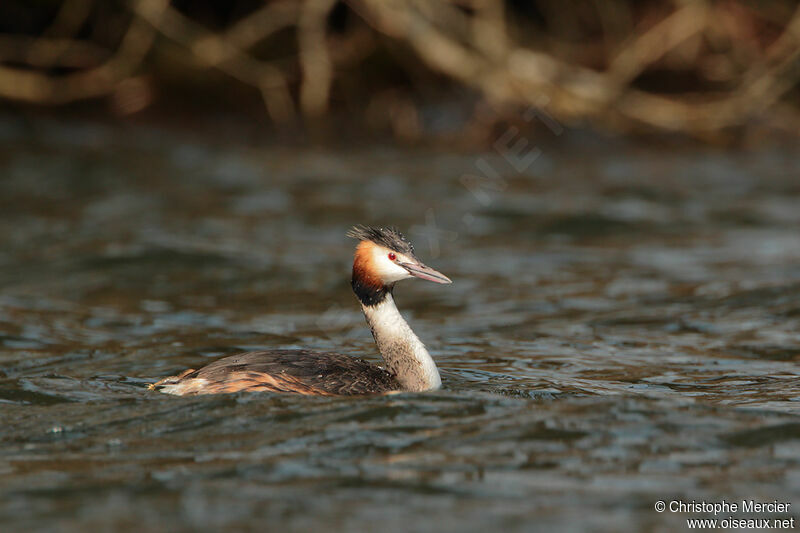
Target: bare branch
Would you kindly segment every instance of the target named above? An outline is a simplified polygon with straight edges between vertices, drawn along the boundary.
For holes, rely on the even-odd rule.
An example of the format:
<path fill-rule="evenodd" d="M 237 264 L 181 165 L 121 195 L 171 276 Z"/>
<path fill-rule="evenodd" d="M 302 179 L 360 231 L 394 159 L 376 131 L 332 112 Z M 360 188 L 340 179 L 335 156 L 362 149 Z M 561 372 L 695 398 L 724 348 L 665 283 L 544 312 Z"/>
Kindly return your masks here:
<path fill-rule="evenodd" d="M 162 44 L 161 36 L 181 46 L 200 67 L 217 69 L 261 92 L 268 113 L 277 123 L 293 119 L 297 105 L 306 116 L 318 116 L 328 112 L 333 84 L 347 75 L 356 77 L 342 81 L 342 87 L 359 88 L 358 64 L 388 49 L 392 68 L 405 71 L 408 78 L 434 73 L 478 92 L 499 111 L 517 106 L 536 107 L 546 100 L 549 113 L 559 120 L 588 119 L 618 125 L 697 133 L 712 132 L 747 123 L 755 115 L 777 105 L 800 81 L 800 6 L 779 0 L 767 6 L 697 0 L 665 0 L 659 11 L 638 14 L 630 0 L 576 2 L 570 9 L 584 10 L 576 17 L 568 10 L 548 10 L 543 15 L 554 27 L 536 30 L 547 35 L 526 36 L 509 19 L 508 4 L 502 0 L 345 0 L 344 7 L 350 11 L 347 28 L 332 31 L 330 19 L 337 0 L 273 0 L 219 31 L 211 31 L 174 7 L 170 0 L 128 0 L 128 11 L 118 15 L 131 18 L 113 50 L 77 35 L 84 26 L 93 23 L 94 0 L 63 0 L 52 24 L 40 36 L 0 35 L 0 97 L 33 103 L 57 104 L 109 95 L 138 75 L 149 52 Z M 384 93 L 392 102 L 376 94 L 372 103 L 381 101 L 401 137 L 416 138 L 422 127 L 413 97 L 393 89 Z M 666 67 L 716 84 L 713 90 L 671 93 L 638 85 L 642 75 Z M 569 42 L 566 35 L 581 31 L 587 12 L 597 15 L 586 43 Z M 296 103 L 293 95 L 294 83 L 300 85 Z M 363 106 L 371 114 L 377 113 L 375 105 Z"/>

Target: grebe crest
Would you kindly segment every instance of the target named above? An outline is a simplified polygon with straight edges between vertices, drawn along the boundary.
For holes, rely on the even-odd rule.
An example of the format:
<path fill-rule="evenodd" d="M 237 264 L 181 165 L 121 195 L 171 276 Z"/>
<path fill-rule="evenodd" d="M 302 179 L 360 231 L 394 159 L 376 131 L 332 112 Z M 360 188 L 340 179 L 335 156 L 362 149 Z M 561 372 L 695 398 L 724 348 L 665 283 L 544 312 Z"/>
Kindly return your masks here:
<path fill-rule="evenodd" d="M 381 228 L 362 226 L 355 226 L 346 235 L 359 240 L 354 257 L 352 281 L 353 290 L 363 305 L 372 307 L 383 301 L 386 295 L 390 294 L 395 282 L 414 277 L 438 283 L 451 283 L 451 280 L 442 274 L 424 265 L 415 255 L 413 246 L 395 227 Z"/>
<path fill-rule="evenodd" d="M 384 394 L 405 391 L 425 391 L 441 387 L 441 378 L 432 357 L 399 312 L 394 302 L 392 291 L 396 282 L 413 277 L 442 284 L 450 284 L 451 280 L 439 272 L 423 264 L 415 254 L 413 246 L 395 227 L 382 228 L 358 225 L 347 232 L 347 236 L 359 240 L 354 256 L 351 285 L 360 302 L 367 322 L 386 365 L 385 369 L 359 359 L 336 353 L 301 350 L 277 350 L 245 353 L 223 358 L 197 370 L 188 370 L 178 375 L 162 379 L 150 387 L 166 393 L 184 395 L 247 391 L 288 392 L 311 395 Z"/>

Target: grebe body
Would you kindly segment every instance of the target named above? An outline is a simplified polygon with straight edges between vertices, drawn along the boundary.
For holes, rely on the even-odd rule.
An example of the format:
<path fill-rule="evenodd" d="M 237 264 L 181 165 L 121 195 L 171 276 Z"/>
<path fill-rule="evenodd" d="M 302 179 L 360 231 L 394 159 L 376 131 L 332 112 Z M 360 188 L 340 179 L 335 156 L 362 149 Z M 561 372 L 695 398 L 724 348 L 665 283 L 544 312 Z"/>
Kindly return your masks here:
<path fill-rule="evenodd" d="M 412 245 L 396 229 L 355 226 L 347 235 L 359 240 L 354 259 L 351 283 L 385 364 L 383 368 L 358 358 L 332 352 L 316 352 L 305 350 L 277 350 L 250 352 L 225 357 L 197 370 L 191 369 L 157 382 L 150 387 L 168 394 L 183 395 L 226 393 L 245 391 L 265 391 L 326 396 L 384 394 L 393 392 L 434 390 L 441 386 L 440 375 L 432 357 L 397 309 L 392 294 L 395 283 L 413 277 L 439 283 L 452 283 L 447 277 L 422 263 L 416 256 Z"/>

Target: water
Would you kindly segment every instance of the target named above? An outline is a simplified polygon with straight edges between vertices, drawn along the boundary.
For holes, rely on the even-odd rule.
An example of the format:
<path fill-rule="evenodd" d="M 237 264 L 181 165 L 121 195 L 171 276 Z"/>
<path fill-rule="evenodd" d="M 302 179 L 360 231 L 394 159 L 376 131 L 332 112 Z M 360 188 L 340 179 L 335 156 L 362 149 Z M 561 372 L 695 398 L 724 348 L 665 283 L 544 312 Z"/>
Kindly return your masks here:
<path fill-rule="evenodd" d="M 496 153 L 476 154 L 392 147 L 375 143 L 354 147 L 304 148 L 151 127 L 1 118 L 0 129 L 0 517 L 3 531 L 183 531 L 241 529 L 396 531 L 684 530 L 684 520 L 706 515 L 654 512 L 656 500 L 734 501 L 752 499 L 800 503 L 800 380 L 800 160 L 791 146 L 737 152 L 576 139 L 548 148 L 522 173 Z M 244 349 L 305 347 L 341 351 L 374 360 L 376 353 L 347 281 L 353 244 L 343 237 L 350 224 L 388 221 L 406 230 L 424 260 L 455 280 L 451 287 L 408 281 L 396 289 L 396 301 L 438 360 L 446 388 L 434 393 L 372 398 L 311 398 L 264 394 L 179 398 L 149 392 L 145 386 L 156 379 Z M 470 191 L 460 177 L 476 173 L 482 157 L 504 180 Z M 794 513 L 749 516 L 787 518 Z"/>

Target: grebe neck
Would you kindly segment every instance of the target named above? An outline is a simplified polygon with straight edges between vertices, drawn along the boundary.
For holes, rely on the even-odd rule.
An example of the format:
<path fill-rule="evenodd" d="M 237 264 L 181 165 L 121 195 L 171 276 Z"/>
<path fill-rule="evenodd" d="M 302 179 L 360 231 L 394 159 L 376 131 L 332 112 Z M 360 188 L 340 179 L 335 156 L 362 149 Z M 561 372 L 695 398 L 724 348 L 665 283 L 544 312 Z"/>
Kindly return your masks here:
<path fill-rule="evenodd" d="M 440 375 L 433 359 L 397 309 L 389 289 L 377 304 L 367 305 L 362 300 L 362 309 L 379 350 L 385 362 L 388 371 L 392 372 L 405 390 L 417 392 L 438 389 L 441 385 Z"/>

